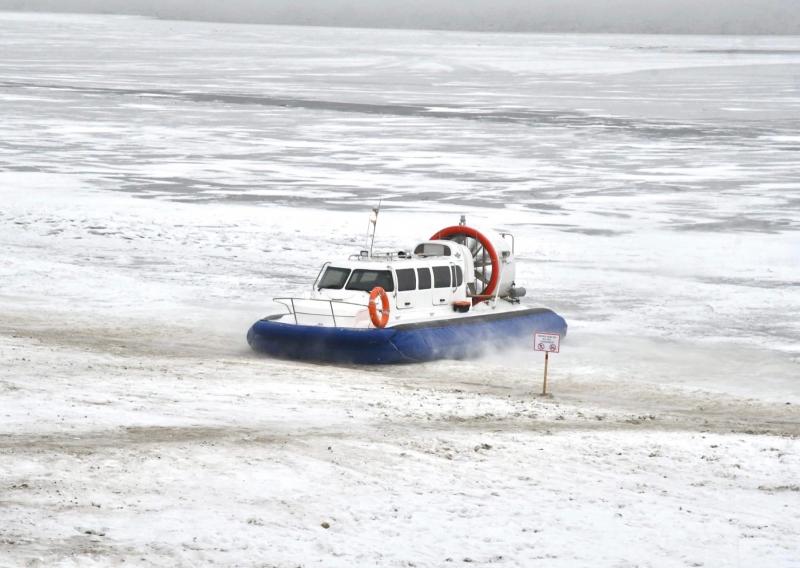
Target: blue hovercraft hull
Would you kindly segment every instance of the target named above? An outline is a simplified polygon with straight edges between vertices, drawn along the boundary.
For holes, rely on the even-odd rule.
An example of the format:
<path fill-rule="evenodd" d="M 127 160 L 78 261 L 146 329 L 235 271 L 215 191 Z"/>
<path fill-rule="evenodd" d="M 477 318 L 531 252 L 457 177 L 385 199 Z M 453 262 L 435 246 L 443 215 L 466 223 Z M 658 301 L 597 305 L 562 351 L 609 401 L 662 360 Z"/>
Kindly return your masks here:
<path fill-rule="evenodd" d="M 299 360 L 360 364 L 388 364 L 421 362 L 439 359 L 468 359 L 513 346 L 532 345 L 534 331 L 566 334 L 567 322 L 553 311 L 543 308 L 531 308 L 521 310 L 410 324 L 405 324 L 383 329 L 359 329 L 288 324 L 274 321 L 277 317 L 263 319 L 253 324 L 247 335 L 248 342 L 254 350 L 274 357 Z"/>

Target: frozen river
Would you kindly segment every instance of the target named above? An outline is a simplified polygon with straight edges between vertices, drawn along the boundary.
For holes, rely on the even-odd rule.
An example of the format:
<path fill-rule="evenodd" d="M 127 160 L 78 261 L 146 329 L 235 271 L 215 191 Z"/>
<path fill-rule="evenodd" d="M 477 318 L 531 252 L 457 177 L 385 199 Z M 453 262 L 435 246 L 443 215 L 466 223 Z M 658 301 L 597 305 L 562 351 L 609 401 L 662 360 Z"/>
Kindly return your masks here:
<path fill-rule="evenodd" d="M 493 34 L 255 26 L 157 21 L 137 18 L 0 13 L 0 417 L 0 483 L 0 562 L 109 561 L 142 556 L 155 563 L 253 563 L 257 557 L 280 566 L 338 558 L 324 565 L 440 565 L 447 558 L 524 566 L 588 565 L 598 557 L 610 565 L 746 565 L 769 556 L 773 565 L 797 565 L 798 456 L 800 365 L 800 38 Z M 270 296 L 304 293 L 322 263 L 362 249 L 367 210 L 383 199 L 377 246 L 406 249 L 465 214 L 470 224 L 509 229 L 517 236 L 518 282 L 528 289 L 530 303 L 552 307 L 570 323 L 570 335 L 552 368 L 556 402 L 531 401 L 541 363 L 529 353 L 475 363 L 442 362 L 390 370 L 328 368 L 259 359 L 250 355 L 243 337 L 250 323 L 271 309 Z M 542 431 L 552 435 L 547 460 L 587 485 L 530 488 L 517 469 L 535 463 Z M 304 532 L 307 520 L 326 516 L 301 498 L 345 509 L 365 483 L 367 500 L 349 513 L 338 544 Z M 527 493 L 542 500 L 553 539 L 509 535 L 496 527 L 535 514 L 517 503 Z M 697 445 L 704 431 L 729 450 L 729 467 L 752 458 L 755 469 L 731 474 Z M 583 518 L 609 523 L 635 543 L 629 551 L 600 546 L 605 529 L 574 526 Z M 653 491 L 645 505 L 634 498 L 641 486 L 655 487 L 658 467 L 669 472 L 666 502 Z M 246 509 L 235 537 L 217 532 L 231 502 Z M 392 529 L 386 490 L 417 511 Z M 261 499 L 223 483 L 227 470 L 242 482 L 269 485 Z M 153 465 L 154 452 L 164 456 L 153 485 L 137 478 L 137 459 Z M 483 545 L 469 537 L 482 509 L 494 525 Z M 79 476 L 64 478 L 57 497 L 46 488 L 53 468 L 73 468 Z M 634 520 L 609 514 L 599 502 L 615 492 Z M 180 478 L 183 466 L 203 460 L 204 482 Z M 738 498 L 744 508 L 724 523 L 713 514 Z M 581 505 L 571 512 L 553 513 L 570 490 Z M 129 528 L 157 510 L 160 530 Z M 669 538 L 650 519 L 659 517 L 682 528 Z M 699 519 L 675 513 L 684 501 L 698 503 Z M 89 468 L 92 454 L 115 471 L 107 477 Z M 572 525 L 584 549 L 563 552 Z M 281 447 L 271 459 L 255 441 L 269 438 Z M 507 480 L 499 502 L 492 501 L 491 478 Z M 710 522 L 704 541 L 686 544 L 686 536 Z M 418 513 L 434 493 L 440 497 L 437 514 Z M 449 500 L 440 493 L 443 473 L 457 488 Z M 424 526 L 439 523 L 451 537 L 425 535 Z M 330 458 L 327 448 L 342 438 L 344 456 Z M 319 489 L 328 475 L 340 481 L 331 494 Z M 187 519 L 197 517 L 195 541 L 185 536 Z M 420 551 L 403 553 L 403 539 L 417 539 Z M 264 550 L 259 530 L 275 539 L 275 547 Z M 767 533 L 729 547 L 763 525 Z M 223 457 L 216 463 L 206 444 L 217 444 Z M 650 477 L 626 484 L 631 469 Z M 129 514 L 103 511 L 123 501 Z M 608 477 L 591 478 L 592 467 L 607 470 Z M 777 445 L 783 456 L 766 465 Z"/>

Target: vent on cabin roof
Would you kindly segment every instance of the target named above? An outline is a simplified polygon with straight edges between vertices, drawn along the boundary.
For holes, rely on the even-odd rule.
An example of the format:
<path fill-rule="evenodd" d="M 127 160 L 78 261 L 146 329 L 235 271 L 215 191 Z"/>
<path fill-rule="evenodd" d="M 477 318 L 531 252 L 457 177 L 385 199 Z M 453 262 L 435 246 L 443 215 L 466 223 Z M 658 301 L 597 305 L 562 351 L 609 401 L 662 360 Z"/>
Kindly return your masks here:
<path fill-rule="evenodd" d="M 423 257 L 432 257 L 451 256 L 451 250 L 449 246 L 438 243 L 420 243 L 414 250 L 415 255 Z"/>

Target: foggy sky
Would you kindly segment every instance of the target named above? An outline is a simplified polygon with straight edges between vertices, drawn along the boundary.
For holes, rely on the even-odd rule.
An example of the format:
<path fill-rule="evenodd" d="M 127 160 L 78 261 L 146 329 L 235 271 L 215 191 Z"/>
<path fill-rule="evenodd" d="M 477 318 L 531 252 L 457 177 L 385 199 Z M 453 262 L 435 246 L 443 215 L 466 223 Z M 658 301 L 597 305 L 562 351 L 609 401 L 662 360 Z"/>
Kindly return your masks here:
<path fill-rule="evenodd" d="M 800 34 L 800 0 L 224 0 L 0 0 L 0 9 L 45 11 L 72 11 L 144 15 L 163 18 L 233 22 L 365 27 L 427 28 L 490 31 L 531 31 L 657 33 L 789 34 Z"/>

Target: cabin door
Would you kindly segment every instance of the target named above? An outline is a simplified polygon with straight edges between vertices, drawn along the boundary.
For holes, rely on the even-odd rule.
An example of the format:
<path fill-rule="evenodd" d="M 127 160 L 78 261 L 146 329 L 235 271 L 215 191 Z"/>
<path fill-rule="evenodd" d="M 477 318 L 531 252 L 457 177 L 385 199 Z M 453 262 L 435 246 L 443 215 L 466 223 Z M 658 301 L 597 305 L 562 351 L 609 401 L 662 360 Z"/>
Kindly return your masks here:
<path fill-rule="evenodd" d="M 432 305 L 445 305 L 450 303 L 452 299 L 451 278 L 451 269 L 450 264 L 432 267 L 433 278 L 432 301 Z"/>

